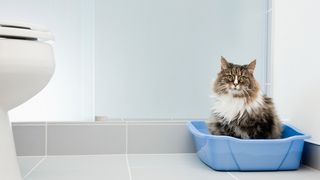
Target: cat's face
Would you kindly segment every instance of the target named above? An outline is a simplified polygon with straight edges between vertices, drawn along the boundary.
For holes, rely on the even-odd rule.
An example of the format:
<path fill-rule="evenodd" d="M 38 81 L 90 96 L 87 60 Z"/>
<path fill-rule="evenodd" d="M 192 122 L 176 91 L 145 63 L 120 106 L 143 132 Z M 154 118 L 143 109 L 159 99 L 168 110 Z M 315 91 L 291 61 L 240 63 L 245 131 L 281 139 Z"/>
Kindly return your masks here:
<path fill-rule="evenodd" d="M 214 85 L 214 92 L 221 95 L 224 94 L 229 94 L 234 96 L 235 97 L 248 97 L 253 96 L 253 94 L 257 92 L 259 88 L 257 83 L 253 75 L 256 63 L 256 60 L 252 61 L 250 64 L 246 65 L 239 65 L 233 64 L 228 62 L 225 58 L 221 57 L 221 70 L 219 73 Z"/>

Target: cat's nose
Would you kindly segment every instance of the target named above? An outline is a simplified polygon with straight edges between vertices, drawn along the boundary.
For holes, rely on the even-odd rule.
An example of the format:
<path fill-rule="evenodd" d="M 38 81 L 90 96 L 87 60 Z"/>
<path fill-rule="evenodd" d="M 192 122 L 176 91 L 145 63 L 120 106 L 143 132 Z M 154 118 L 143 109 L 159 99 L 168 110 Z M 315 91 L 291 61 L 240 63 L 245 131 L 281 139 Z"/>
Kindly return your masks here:
<path fill-rule="evenodd" d="M 234 89 L 240 89 L 240 86 L 238 81 L 234 81 L 232 87 Z"/>
<path fill-rule="evenodd" d="M 238 76 L 235 76 L 234 82 L 233 82 L 236 87 L 238 84 Z"/>

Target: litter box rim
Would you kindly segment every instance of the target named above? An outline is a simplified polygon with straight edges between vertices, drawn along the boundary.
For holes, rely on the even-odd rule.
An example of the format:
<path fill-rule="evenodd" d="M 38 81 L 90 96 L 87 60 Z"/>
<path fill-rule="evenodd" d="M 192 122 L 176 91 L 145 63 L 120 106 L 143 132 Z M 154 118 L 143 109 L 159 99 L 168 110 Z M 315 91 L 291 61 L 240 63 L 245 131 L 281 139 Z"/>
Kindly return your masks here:
<path fill-rule="evenodd" d="M 307 139 L 311 138 L 311 136 L 304 133 L 292 125 L 285 123 L 282 124 L 284 128 L 285 127 L 288 126 L 286 127 L 290 128 L 298 133 L 300 135 L 294 135 L 289 137 L 278 139 L 241 139 L 229 136 L 223 135 L 218 135 L 206 134 L 199 131 L 193 124 L 194 123 L 206 123 L 207 125 L 207 122 L 203 120 L 193 120 L 186 123 L 189 129 L 193 135 L 198 137 L 215 140 L 227 140 L 245 143 L 282 143 L 286 141 L 301 140 Z"/>

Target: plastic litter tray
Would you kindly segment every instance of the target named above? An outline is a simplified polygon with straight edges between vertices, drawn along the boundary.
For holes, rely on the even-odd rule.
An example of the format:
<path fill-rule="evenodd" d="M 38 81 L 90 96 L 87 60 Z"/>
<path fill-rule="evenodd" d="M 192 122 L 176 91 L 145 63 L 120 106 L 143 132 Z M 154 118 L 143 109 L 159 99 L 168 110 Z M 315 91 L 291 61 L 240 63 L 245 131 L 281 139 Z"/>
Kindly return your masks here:
<path fill-rule="evenodd" d="M 292 126 L 288 125 L 283 125 L 282 139 L 240 139 L 228 136 L 224 136 L 212 135 L 209 133 L 207 125 L 205 121 L 192 121 L 188 123 L 188 127 L 193 137 L 197 152 L 197 154 L 200 160 L 215 170 L 224 171 L 266 171 L 289 170 L 295 170 L 299 168 L 304 144 L 304 139 L 310 138 L 310 136 L 304 134 Z"/>

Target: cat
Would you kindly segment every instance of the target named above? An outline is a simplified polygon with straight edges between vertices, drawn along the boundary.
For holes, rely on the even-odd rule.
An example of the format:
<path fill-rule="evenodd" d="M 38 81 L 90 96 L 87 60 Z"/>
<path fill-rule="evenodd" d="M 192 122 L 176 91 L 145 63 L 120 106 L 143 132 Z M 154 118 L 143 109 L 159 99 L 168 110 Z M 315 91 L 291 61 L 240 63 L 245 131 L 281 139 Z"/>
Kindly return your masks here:
<path fill-rule="evenodd" d="M 276 139 L 281 138 L 281 123 L 276 113 L 272 99 L 262 94 L 258 83 L 255 79 L 253 74 L 256 64 L 256 59 L 247 65 L 239 65 L 230 63 L 223 57 L 221 57 L 221 70 L 213 85 L 213 93 L 215 100 L 209 120 L 208 127 L 211 134 L 218 135 L 225 135 L 243 139 Z"/>

